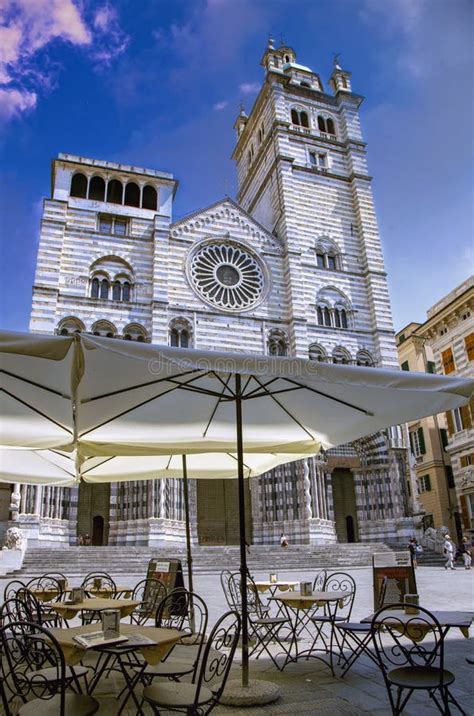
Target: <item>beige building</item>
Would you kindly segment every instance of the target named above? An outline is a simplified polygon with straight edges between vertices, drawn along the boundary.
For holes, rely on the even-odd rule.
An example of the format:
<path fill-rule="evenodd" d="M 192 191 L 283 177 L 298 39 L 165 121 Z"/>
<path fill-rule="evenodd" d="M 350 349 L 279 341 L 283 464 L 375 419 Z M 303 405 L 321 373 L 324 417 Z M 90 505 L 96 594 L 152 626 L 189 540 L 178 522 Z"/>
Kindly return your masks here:
<path fill-rule="evenodd" d="M 462 534 L 474 534 L 474 398 L 469 404 L 440 416 L 436 416 L 409 425 L 411 445 L 416 461 L 416 468 L 419 497 L 425 511 L 425 523 L 429 527 L 429 515 L 433 515 L 433 522 L 435 527 L 445 523 L 459 539 Z M 427 321 L 423 324 L 412 323 L 396 335 L 400 365 L 404 370 L 421 370 L 443 374 L 456 374 L 462 377 L 474 378 L 474 276 L 471 276 L 427 311 Z M 452 514 L 452 523 L 446 518 Z M 443 482 L 443 462 L 445 475 Z"/>
<path fill-rule="evenodd" d="M 447 448 L 448 438 L 445 415 L 429 417 L 409 423 L 408 429 L 413 462 L 414 479 L 408 481 L 407 488 L 413 502 L 413 511 L 422 515 L 422 528 L 447 526 L 454 534 L 455 530 L 454 513 L 458 510 L 452 469 Z M 399 362 L 402 370 L 436 373 L 435 362 L 432 350 L 420 332 L 424 325 L 412 322 L 396 334 Z"/>

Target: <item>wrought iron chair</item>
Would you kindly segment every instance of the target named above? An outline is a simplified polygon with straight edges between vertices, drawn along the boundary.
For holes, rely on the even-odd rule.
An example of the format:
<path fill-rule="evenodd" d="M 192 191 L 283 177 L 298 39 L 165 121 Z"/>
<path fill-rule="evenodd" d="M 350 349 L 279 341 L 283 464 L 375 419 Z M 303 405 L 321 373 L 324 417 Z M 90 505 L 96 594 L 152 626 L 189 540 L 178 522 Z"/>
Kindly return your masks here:
<path fill-rule="evenodd" d="M 32 591 L 27 587 L 22 587 L 16 592 L 15 599 L 20 600 L 23 604 L 27 620 L 38 623 L 45 627 L 60 627 L 62 623 L 60 615 L 51 608 L 43 605 Z"/>
<path fill-rule="evenodd" d="M 136 674 L 133 680 L 133 688 L 139 680 L 146 685 L 150 685 L 155 677 L 163 677 L 173 681 L 180 681 L 184 676 L 194 683 L 200 663 L 205 643 L 208 618 L 208 609 L 201 597 L 184 589 L 179 588 L 165 597 L 159 605 L 156 613 L 155 626 L 159 627 L 176 628 L 180 630 L 186 629 L 186 633 L 178 643 L 173 647 L 162 661 L 155 665 L 146 664 L 134 667 Z M 189 631 L 194 624 L 194 632 Z"/>
<path fill-rule="evenodd" d="M 143 579 L 135 587 L 132 593 L 132 599 L 142 603 L 134 610 L 130 616 L 130 623 L 142 625 L 146 623 L 150 618 L 154 618 L 158 604 L 166 597 L 167 589 L 164 583 L 156 579 Z"/>
<path fill-rule="evenodd" d="M 342 636 L 342 641 L 340 644 L 340 655 L 338 663 L 344 658 L 343 669 L 341 677 L 343 677 L 362 654 L 368 656 L 372 661 L 378 665 L 377 661 L 368 646 L 372 640 L 372 633 L 371 624 L 366 622 L 352 622 L 348 621 L 340 623 L 338 621 L 335 625 L 338 631 Z M 385 602 L 388 578 L 386 575 L 382 580 L 377 608 L 382 608 Z M 344 657 L 344 647 L 346 643 L 349 645 L 353 644 L 354 648 L 348 657 Z"/>
<path fill-rule="evenodd" d="M 291 623 L 287 615 L 277 616 L 271 616 L 266 608 L 262 603 L 256 586 L 252 578 L 248 576 L 246 581 L 249 629 L 249 637 L 253 645 L 249 652 L 249 657 L 255 654 L 257 660 L 265 651 L 276 667 L 280 670 L 276 657 L 270 652 L 270 643 L 275 642 L 287 653 L 283 646 L 280 633 L 285 627 L 291 632 Z M 234 602 L 234 610 L 241 614 L 241 587 L 240 573 L 232 573 L 229 582 L 229 590 Z"/>
<path fill-rule="evenodd" d="M 341 592 L 345 594 L 339 599 L 326 603 L 323 614 L 309 615 L 307 621 L 312 623 L 315 629 L 315 634 L 309 652 L 318 650 L 316 646 L 318 639 L 321 639 L 325 651 L 330 655 L 330 668 L 334 676 L 333 649 L 335 641 L 340 655 L 341 648 L 335 627 L 336 623 L 349 621 L 351 615 L 356 592 L 356 583 L 352 576 L 343 572 L 335 572 L 328 576 L 324 584 L 324 592 Z M 324 627 L 329 627 L 330 631 L 329 635 L 324 632 Z"/>
<path fill-rule="evenodd" d="M 197 678 L 192 683 L 186 682 L 159 684 L 155 684 L 145 687 L 143 694 L 144 700 L 150 704 L 155 714 L 165 711 L 179 712 L 187 714 L 198 714 L 205 716 L 211 712 L 219 702 L 229 674 L 241 630 L 241 620 L 239 614 L 233 610 L 223 615 L 215 625 L 204 648 L 202 660 Z"/>
<path fill-rule="evenodd" d="M 312 591 L 315 592 L 323 591 L 324 587 L 327 577 L 327 570 L 322 568 L 315 576 L 313 580 L 312 587 Z M 310 638 L 313 639 L 313 635 L 309 630 L 307 624 L 303 623 L 298 630 L 296 636 L 300 637 L 304 630 L 306 631 Z M 318 612 L 321 613 L 321 607 L 315 604 L 312 608 L 307 611 L 307 616 L 316 616 Z"/>
<path fill-rule="evenodd" d="M 93 597 L 93 591 L 97 591 L 95 585 L 99 579 L 101 583 L 101 588 L 110 590 L 115 596 L 117 593 L 117 588 L 114 580 L 108 573 L 92 572 L 85 576 L 80 586 Z"/>
<path fill-rule="evenodd" d="M 22 705 L 13 711 L 23 716 L 40 713 L 61 716 L 88 716 L 95 713 L 99 707 L 98 701 L 80 692 L 78 678 L 82 669 L 86 674 L 88 670 L 83 667 L 72 668 L 66 666 L 63 652 L 58 642 L 47 629 L 36 623 L 19 621 L 8 624 L 0 629 L 0 643 L 2 651 L 0 689 L 2 701 L 7 716 L 13 715 L 12 702 L 20 701 Z M 74 684 L 80 693 L 69 690 Z"/>
<path fill-rule="evenodd" d="M 7 583 L 7 585 L 5 586 L 3 595 L 4 601 L 11 598 L 15 596 L 18 589 L 26 587 L 26 583 L 20 580 L 15 579 Z"/>
<path fill-rule="evenodd" d="M 444 668 L 444 644 L 443 629 L 434 615 L 424 608 L 413 605 L 418 614 L 405 614 L 406 604 L 393 604 L 382 607 L 373 617 L 371 626 L 372 630 L 376 657 L 384 679 L 393 716 L 399 716 L 415 691 L 426 690 L 441 714 L 450 714 L 450 704 L 454 704 L 461 713 L 467 715 L 455 698 L 449 688 L 456 681 L 453 673 Z"/>
<path fill-rule="evenodd" d="M 110 590 L 113 598 L 117 598 L 117 588 L 114 579 L 106 573 L 94 572 L 90 572 L 82 581 L 81 586 L 84 590 L 87 596 L 93 597 L 98 595 L 93 593 L 97 590 L 95 586 L 97 582 L 96 580 L 100 580 L 101 584 L 101 588 Z M 89 624 L 101 621 L 100 613 L 85 610 L 81 612 L 81 618 L 82 624 Z M 111 604 L 111 608 L 113 608 L 113 604 Z"/>

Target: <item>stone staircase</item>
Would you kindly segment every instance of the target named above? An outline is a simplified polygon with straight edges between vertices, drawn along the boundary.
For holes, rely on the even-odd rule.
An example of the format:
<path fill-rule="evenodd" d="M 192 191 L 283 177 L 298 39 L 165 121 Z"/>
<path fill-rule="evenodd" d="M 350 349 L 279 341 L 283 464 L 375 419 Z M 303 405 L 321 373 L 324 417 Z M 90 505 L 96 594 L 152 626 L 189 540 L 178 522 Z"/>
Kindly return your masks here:
<path fill-rule="evenodd" d="M 148 562 L 152 557 L 161 559 L 178 558 L 186 569 L 186 553 L 184 548 L 159 548 L 124 546 L 95 547 L 29 548 L 26 553 L 22 569 L 14 573 L 21 579 L 24 576 L 36 576 L 51 570 L 65 573 L 69 578 L 80 577 L 93 570 L 110 573 L 114 575 L 130 575 L 145 576 Z M 247 557 L 249 569 L 253 571 L 266 571 L 270 569 L 283 572 L 304 569 L 313 570 L 322 567 L 354 567 L 370 565 L 373 552 L 390 552 L 390 547 L 380 543 L 369 544 L 355 543 L 324 546 L 290 546 L 284 549 L 277 545 L 253 545 Z M 200 547 L 196 546 L 192 550 L 194 573 L 219 573 L 223 568 L 238 569 L 240 557 L 239 546 Z"/>

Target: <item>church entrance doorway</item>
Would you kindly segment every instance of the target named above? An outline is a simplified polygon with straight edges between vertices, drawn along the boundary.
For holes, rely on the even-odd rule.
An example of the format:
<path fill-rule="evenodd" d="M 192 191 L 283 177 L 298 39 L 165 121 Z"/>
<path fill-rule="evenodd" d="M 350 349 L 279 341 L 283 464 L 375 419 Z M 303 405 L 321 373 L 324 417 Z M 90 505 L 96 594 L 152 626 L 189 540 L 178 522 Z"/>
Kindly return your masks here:
<path fill-rule="evenodd" d="M 110 484 L 95 484 L 81 483 L 79 487 L 77 522 L 77 536 L 81 535 L 84 539 L 88 535 L 91 544 L 100 546 L 108 543 L 109 516 L 110 504 Z"/>
<path fill-rule="evenodd" d="M 237 480 L 222 480 L 196 480 L 197 490 L 197 525 L 199 544 L 206 545 L 239 545 L 239 521 L 238 484 Z M 249 481 L 245 479 L 245 494 L 246 528 L 247 540 L 250 544 L 252 539 L 251 503 Z"/>
<path fill-rule="evenodd" d="M 353 474 L 350 469 L 344 468 L 336 468 L 332 473 L 332 486 L 334 510 L 337 538 L 339 542 L 348 543 L 358 541 L 358 528 L 356 504 Z"/>

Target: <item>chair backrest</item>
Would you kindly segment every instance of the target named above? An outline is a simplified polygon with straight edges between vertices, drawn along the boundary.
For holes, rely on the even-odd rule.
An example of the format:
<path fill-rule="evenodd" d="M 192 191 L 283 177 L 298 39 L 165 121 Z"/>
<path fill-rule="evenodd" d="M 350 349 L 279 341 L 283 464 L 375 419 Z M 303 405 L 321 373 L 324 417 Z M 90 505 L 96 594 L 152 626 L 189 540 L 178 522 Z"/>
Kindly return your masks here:
<path fill-rule="evenodd" d="M 221 571 L 220 576 L 220 581 L 221 585 L 227 604 L 230 609 L 233 609 L 234 607 L 232 594 L 230 589 L 229 580 L 232 575 L 232 571 L 226 569 Z"/>
<path fill-rule="evenodd" d="M 141 602 L 140 606 L 135 609 L 131 616 L 134 623 L 143 624 L 149 619 L 155 616 L 158 605 L 167 595 L 167 588 L 165 584 L 159 580 L 151 578 L 149 579 L 144 579 L 137 583 L 133 590 L 132 599 Z"/>
<path fill-rule="evenodd" d="M 65 574 L 64 574 L 60 572 L 48 572 L 43 575 L 43 577 L 51 577 L 55 579 L 60 582 L 63 579 L 66 587 L 68 584 L 68 580 Z"/>
<path fill-rule="evenodd" d="M 437 667 L 440 671 L 440 686 L 443 678 L 444 650 L 444 640 L 442 627 L 432 613 L 421 607 L 416 607 L 418 614 L 405 614 L 405 604 L 396 603 L 385 605 L 374 614 L 371 625 L 376 655 L 380 666 L 385 675 L 386 669 L 397 668 L 405 666 L 424 666 Z"/>
<path fill-rule="evenodd" d="M 324 587 L 327 577 L 327 570 L 322 568 L 315 576 L 312 587 L 313 592 L 316 591 L 323 591 Z"/>
<path fill-rule="evenodd" d="M 27 589 L 33 592 L 41 602 L 61 601 L 63 593 L 60 583 L 56 577 L 46 574 L 39 577 L 32 578 L 26 585 Z"/>
<path fill-rule="evenodd" d="M 241 631 L 241 618 L 237 611 L 228 611 L 216 623 L 209 636 L 203 652 L 203 656 L 198 676 L 196 680 L 195 707 L 199 703 L 201 690 L 203 686 L 213 691 L 213 702 L 218 703 L 225 687 Z"/>
<path fill-rule="evenodd" d="M 115 592 L 116 590 L 116 584 L 113 578 L 109 574 L 105 573 L 95 572 L 90 572 L 83 580 L 81 586 L 85 591 L 89 591 L 95 589 L 95 580 L 101 580 L 101 588 L 109 589 Z"/>
<path fill-rule="evenodd" d="M 6 584 L 3 595 L 4 600 L 10 599 L 15 596 L 18 589 L 25 587 L 26 583 L 22 581 L 14 579 Z"/>
<path fill-rule="evenodd" d="M 379 609 L 383 607 L 385 603 L 387 588 L 388 580 L 388 576 L 384 576 L 381 582 L 380 586 L 378 603 L 377 608 Z"/>
<path fill-rule="evenodd" d="M 47 629 L 36 623 L 24 621 L 14 621 L 0 629 L 0 646 L 3 654 L 2 667 L 2 699 L 5 705 L 6 695 L 4 691 L 5 684 L 13 695 L 13 699 L 18 698 L 26 702 L 32 698 L 47 701 L 59 694 L 60 698 L 60 706 L 57 716 L 65 716 L 65 690 L 66 686 L 65 671 L 65 660 L 61 647 L 57 641 Z M 47 678 L 39 671 L 48 667 L 48 674 Z M 7 700 L 6 714 L 10 713 Z"/>
<path fill-rule="evenodd" d="M 352 576 L 343 572 L 336 572 L 327 576 L 324 585 L 324 591 L 329 592 L 349 592 L 333 605 L 329 605 L 330 610 L 334 607 L 337 616 L 348 620 L 351 614 L 356 592 L 356 583 Z"/>
<path fill-rule="evenodd" d="M 20 621 L 27 621 L 42 624 L 41 604 L 34 594 L 27 587 L 23 587 L 16 592 L 15 599 L 17 603 L 17 612 Z"/>
<path fill-rule="evenodd" d="M 263 605 L 259 593 L 258 589 L 253 579 L 249 575 L 246 582 L 247 590 L 247 603 L 248 613 L 257 617 L 257 618 L 261 618 L 264 616 L 263 609 Z"/>
<path fill-rule="evenodd" d="M 230 572 L 228 569 L 224 575 L 227 580 L 225 594 L 231 609 L 239 612 L 240 614 L 242 601 L 240 586 L 240 572 Z"/>
<path fill-rule="evenodd" d="M 167 594 L 167 595 L 158 605 L 155 617 L 155 627 L 173 628 L 182 631 L 186 631 L 189 636 L 192 632 L 190 624 L 190 619 L 192 615 L 192 599 L 194 595 L 184 588 L 176 588 Z"/>
<path fill-rule="evenodd" d="M 15 596 L 4 601 L 0 608 L 0 627 L 4 626 L 12 622 L 21 621 L 33 621 L 29 610 L 23 601 Z"/>

